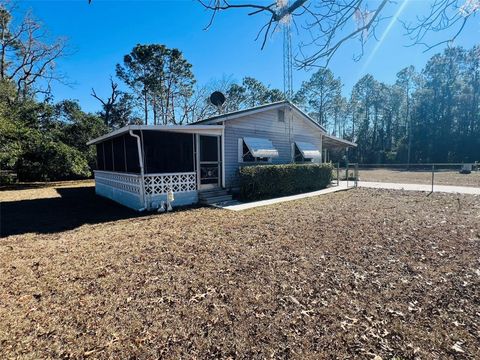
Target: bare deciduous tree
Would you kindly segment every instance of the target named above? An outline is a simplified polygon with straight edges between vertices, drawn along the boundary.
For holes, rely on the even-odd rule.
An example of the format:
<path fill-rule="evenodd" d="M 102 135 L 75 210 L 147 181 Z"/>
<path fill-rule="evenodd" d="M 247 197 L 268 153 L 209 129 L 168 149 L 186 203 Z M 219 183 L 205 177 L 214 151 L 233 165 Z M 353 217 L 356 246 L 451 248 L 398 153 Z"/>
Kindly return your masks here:
<path fill-rule="evenodd" d="M 249 10 L 248 16 L 261 15 L 268 15 L 267 20 L 260 29 L 256 39 L 262 38 L 262 50 L 267 40 L 282 23 L 292 22 L 298 33 L 302 32 L 295 61 L 299 68 L 306 68 L 313 66 L 326 65 L 342 45 L 351 40 L 358 40 L 360 44 L 360 53 L 355 56 L 356 60 L 362 56 L 365 43 L 371 38 L 376 38 L 375 30 L 382 19 L 389 16 L 387 9 L 402 6 L 402 1 L 382 0 L 374 3 L 361 0 L 297 0 L 289 2 L 285 0 L 277 0 L 265 5 L 262 1 L 245 0 L 232 4 L 227 0 L 198 0 L 204 7 L 212 12 L 210 20 L 206 28 L 211 26 L 218 12 L 234 9 L 244 9 Z M 417 18 L 417 22 L 404 25 L 414 44 L 423 44 L 429 49 L 444 43 L 450 42 L 457 38 L 464 28 L 466 23 L 480 10 L 480 0 L 434 0 L 426 16 Z M 433 44 L 426 44 L 425 35 L 432 31 L 442 31 L 452 29 L 454 34 L 443 41 Z"/>
<path fill-rule="evenodd" d="M 10 81 L 16 84 L 18 96 L 24 97 L 28 94 L 44 93 L 48 93 L 50 88 L 50 83 L 54 80 L 62 82 L 63 78 L 55 69 L 55 65 L 57 60 L 66 54 L 66 40 L 63 38 L 52 39 L 42 24 L 38 21 L 28 12 L 17 27 L 12 26 L 12 11 L 15 7 L 4 1 L 0 5 L 0 79 Z"/>
<path fill-rule="evenodd" d="M 110 126 L 110 116 L 115 105 L 118 97 L 120 95 L 120 91 L 118 89 L 118 83 L 115 83 L 112 78 L 110 78 L 111 92 L 110 96 L 105 100 L 99 97 L 96 93 L 94 89 L 92 88 L 91 96 L 98 100 L 102 105 L 103 111 L 102 115 L 104 122 L 106 126 Z"/>
<path fill-rule="evenodd" d="M 216 15 L 220 11 L 236 8 L 241 8 L 253 10 L 247 15 L 269 14 L 269 19 L 259 31 L 257 38 L 263 37 L 262 46 L 263 49 L 269 36 L 271 36 L 282 22 L 292 22 L 298 31 L 305 30 L 310 40 L 299 44 L 300 55 L 296 58 L 299 67 L 306 67 L 317 65 L 320 60 L 324 60 L 328 63 L 340 46 L 350 39 L 359 39 L 363 52 L 363 46 L 380 20 L 380 15 L 390 0 L 383 0 L 374 9 L 367 9 L 364 0 L 297 0 L 290 3 L 284 0 L 279 0 L 268 5 L 250 3 L 232 4 L 225 0 L 213 0 L 207 3 L 203 0 L 198 0 L 205 8 L 213 12 L 207 28 L 211 26 Z M 353 20 L 357 25 L 350 31 L 348 26 Z M 297 23 L 300 18 L 302 23 Z"/>
<path fill-rule="evenodd" d="M 63 77 L 56 71 L 55 66 L 56 61 L 66 54 L 66 40 L 62 38 L 52 39 L 45 27 L 28 12 L 16 28 L 12 23 L 12 12 L 16 7 L 10 3 L 3 0 L 0 4 L 0 79 L 10 81 L 16 84 L 18 96 L 23 98 L 29 95 L 34 95 L 38 93 L 49 93 L 51 81 L 62 81 Z"/>
<path fill-rule="evenodd" d="M 412 45 L 419 44 L 424 46 L 426 51 L 443 44 L 449 44 L 456 40 L 463 30 L 468 21 L 480 10 L 480 0 L 434 0 L 431 4 L 428 14 L 417 18 L 417 22 L 413 23 L 403 23 L 412 41 Z M 432 43 L 427 42 L 427 37 L 429 33 L 443 31 L 453 29 L 453 34 L 440 41 Z"/>

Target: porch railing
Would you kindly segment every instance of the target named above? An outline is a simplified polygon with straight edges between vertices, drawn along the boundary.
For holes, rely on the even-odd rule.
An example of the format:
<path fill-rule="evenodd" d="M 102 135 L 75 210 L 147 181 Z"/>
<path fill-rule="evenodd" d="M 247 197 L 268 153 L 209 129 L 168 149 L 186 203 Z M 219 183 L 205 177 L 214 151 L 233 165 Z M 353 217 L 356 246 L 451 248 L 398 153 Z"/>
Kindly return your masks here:
<path fill-rule="evenodd" d="M 196 172 L 187 172 L 183 173 L 176 173 L 154 174 L 148 174 L 144 175 L 145 195 L 154 195 L 165 194 L 169 189 L 176 193 L 180 192 L 197 191 L 197 176 Z"/>

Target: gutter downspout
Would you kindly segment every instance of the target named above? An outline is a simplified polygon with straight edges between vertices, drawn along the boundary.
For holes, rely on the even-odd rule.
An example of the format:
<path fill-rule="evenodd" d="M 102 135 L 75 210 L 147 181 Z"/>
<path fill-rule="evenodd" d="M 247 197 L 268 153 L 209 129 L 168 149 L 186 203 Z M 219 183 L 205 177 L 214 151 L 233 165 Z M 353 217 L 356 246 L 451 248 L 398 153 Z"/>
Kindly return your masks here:
<path fill-rule="evenodd" d="M 221 173 L 222 171 L 221 178 L 221 185 L 225 190 L 225 123 L 223 120 L 222 124 L 223 126 L 221 138 L 221 162 L 222 160 L 221 169 Z"/>
<path fill-rule="evenodd" d="M 141 179 L 140 194 L 141 200 L 144 206 L 143 208 L 139 209 L 139 211 L 143 211 L 147 209 L 146 199 L 145 194 L 144 173 L 144 165 L 142 153 L 141 142 L 140 136 L 137 135 L 133 133 L 133 130 L 129 130 L 129 135 L 137 139 L 137 145 L 139 160 Z"/>

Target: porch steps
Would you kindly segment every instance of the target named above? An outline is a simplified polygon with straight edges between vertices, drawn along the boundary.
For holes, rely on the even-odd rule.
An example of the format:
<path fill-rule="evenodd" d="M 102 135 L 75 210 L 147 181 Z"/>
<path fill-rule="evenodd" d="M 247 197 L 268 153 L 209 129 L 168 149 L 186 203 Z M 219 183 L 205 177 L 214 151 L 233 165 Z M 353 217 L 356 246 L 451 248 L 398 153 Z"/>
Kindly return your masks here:
<path fill-rule="evenodd" d="M 198 195 L 200 204 L 206 205 L 210 205 L 230 201 L 232 200 L 232 196 L 230 194 L 229 195 L 227 190 L 221 189 L 217 188 L 219 189 L 214 189 L 201 191 Z"/>

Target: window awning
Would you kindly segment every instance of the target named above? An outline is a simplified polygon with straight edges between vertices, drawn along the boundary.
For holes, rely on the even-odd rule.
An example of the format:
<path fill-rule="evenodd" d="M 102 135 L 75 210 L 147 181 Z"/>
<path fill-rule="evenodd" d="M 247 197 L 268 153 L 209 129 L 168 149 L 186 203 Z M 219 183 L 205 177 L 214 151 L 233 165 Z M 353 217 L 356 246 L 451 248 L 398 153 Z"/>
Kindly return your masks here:
<path fill-rule="evenodd" d="M 304 158 L 309 159 L 320 159 L 321 157 L 321 153 L 319 149 L 314 145 L 310 143 L 306 142 L 302 142 L 296 141 L 296 145 Z"/>
<path fill-rule="evenodd" d="M 267 158 L 278 157 L 279 153 L 275 148 L 270 140 L 262 138 L 244 137 L 243 139 L 250 152 L 253 157 L 263 158 Z"/>

